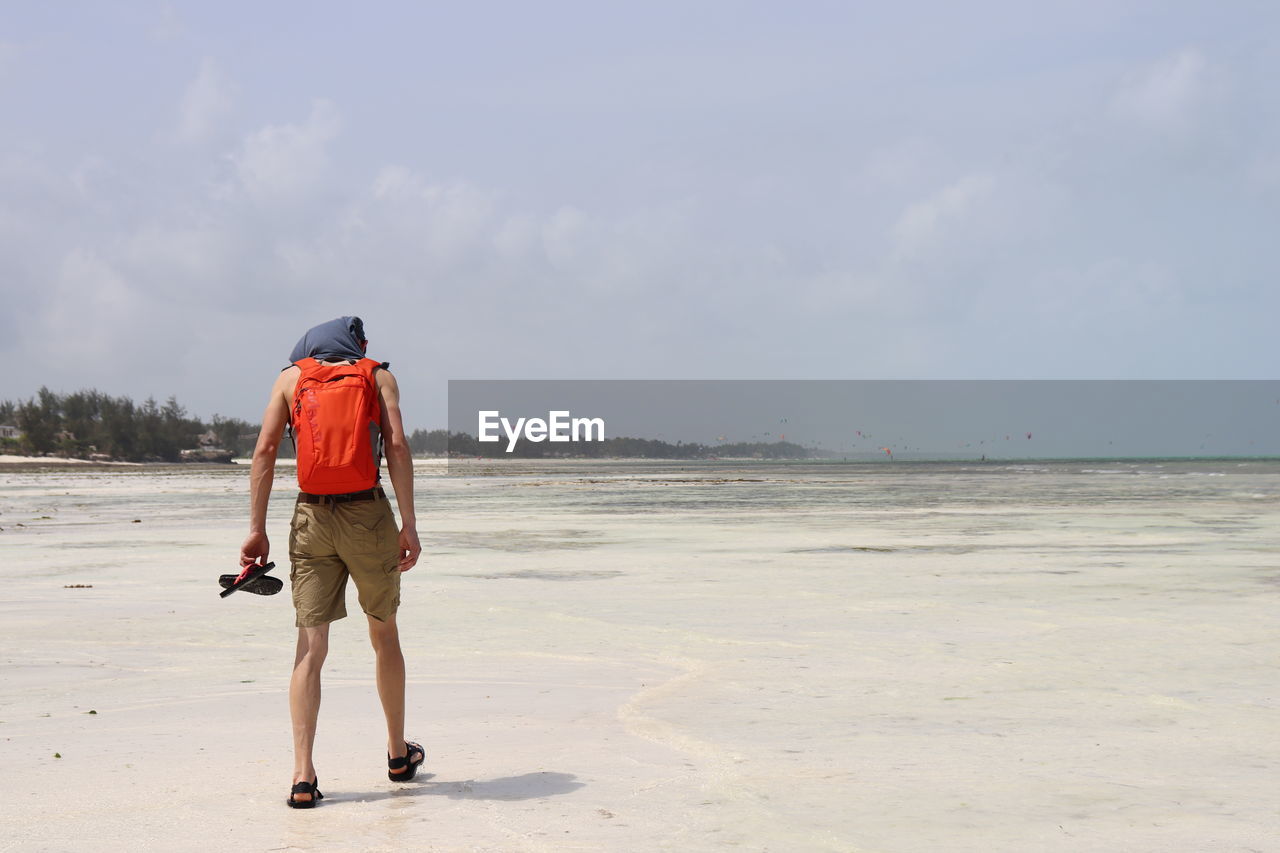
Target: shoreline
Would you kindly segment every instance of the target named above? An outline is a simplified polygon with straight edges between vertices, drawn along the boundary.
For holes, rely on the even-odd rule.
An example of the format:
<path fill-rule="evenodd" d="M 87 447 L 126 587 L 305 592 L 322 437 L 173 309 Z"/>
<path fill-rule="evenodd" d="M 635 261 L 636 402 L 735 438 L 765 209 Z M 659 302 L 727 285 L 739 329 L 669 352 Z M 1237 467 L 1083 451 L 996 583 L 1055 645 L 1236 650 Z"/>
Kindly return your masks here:
<path fill-rule="evenodd" d="M 787 467 L 805 466 L 858 467 L 978 466 L 1104 464 L 1280 463 L 1280 456 L 1260 455 L 1256 456 L 1194 456 L 1028 457 L 976 459 L 931 457 L 887 459 L 810 458 L 802 459 L 762 459 L 746 457 L 725 457 L 686 459 L 659 457 L 528 457 L 413 456 L 414 468 L 471 468 L 487 465 L 521 467 L 585 465 L 633 465 L 780 466 Z M 42 470 L 108 471 L 112 470 L 143 471 L 179 470 L 184 471 L 225 471 L 248 468 L 253 460 L 240 456 L 224 463 L 204 462 L 142 462 L 95 460 L 61 457 L 33 457 L 4 454 L 0 456 L 0 472 L 17 472 Z M 293 458 L 277 458 L 276 468 L 291 468 L 297 464 Z"/>

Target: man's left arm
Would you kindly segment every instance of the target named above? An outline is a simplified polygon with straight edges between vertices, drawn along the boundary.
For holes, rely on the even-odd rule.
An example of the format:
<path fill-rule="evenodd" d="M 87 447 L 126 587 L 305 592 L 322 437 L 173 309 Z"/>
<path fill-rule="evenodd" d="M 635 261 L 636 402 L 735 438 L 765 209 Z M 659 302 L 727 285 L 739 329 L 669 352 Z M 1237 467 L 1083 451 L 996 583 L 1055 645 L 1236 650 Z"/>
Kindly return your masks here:
<path fill-rule="evenodd" d="M 381 410 L 381 426 L 389 473 L 399 510 L 401 526 L 399 537 L 399 570 L 404 573 L 415 565 L 422 550 L 416 528 L 416 510 L 414 504 L 412 455 L 404 429 L 400 410 L 398 385 L 393 375 L 387 369 L 377 370 L 376 376 Z"/>

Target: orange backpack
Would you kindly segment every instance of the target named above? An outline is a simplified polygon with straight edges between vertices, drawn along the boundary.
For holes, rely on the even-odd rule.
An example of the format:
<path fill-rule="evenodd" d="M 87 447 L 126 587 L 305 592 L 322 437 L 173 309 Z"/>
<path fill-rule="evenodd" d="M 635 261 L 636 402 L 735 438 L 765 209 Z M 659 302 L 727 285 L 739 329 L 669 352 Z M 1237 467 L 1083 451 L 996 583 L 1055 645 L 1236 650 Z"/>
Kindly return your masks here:
<path fill-rule="evenodd" d="M 379 477 L 380 447 L 376 447 L 373 430 L 381 428 L 381 413 L 374 371 L 385 365 L 366 357 L 353 364 L 345 363 L 325 364 L 308 357 L 294 363 L 302 370 L 294 391 L 291 428 L 296 437 L 297 473 L 300 490 L 311 494 L 328 495 L 362 491 L 375 487 Z"/>

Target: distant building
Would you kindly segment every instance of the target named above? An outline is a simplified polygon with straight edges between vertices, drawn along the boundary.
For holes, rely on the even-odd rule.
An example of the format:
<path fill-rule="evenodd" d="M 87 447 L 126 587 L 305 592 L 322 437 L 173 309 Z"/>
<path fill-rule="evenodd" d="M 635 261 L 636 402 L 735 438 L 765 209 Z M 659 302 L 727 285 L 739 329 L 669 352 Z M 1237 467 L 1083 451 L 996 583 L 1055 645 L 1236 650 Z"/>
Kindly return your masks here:
<path fill-rule="evenodd" d="M 226 463 L 230 463 L 234 456 L 233 451 L 220 448 L 218 438 L 215 431 L 211 430 L 197 437 L 198 448 L 180 450 L 180 459 L 185 462 Z"/>
<path fill-rule="evenodd" d="M 23 435 L 22 431 L 16 427 L 11 425 L 0 425 L 0 439 L 21 439 Z"/>

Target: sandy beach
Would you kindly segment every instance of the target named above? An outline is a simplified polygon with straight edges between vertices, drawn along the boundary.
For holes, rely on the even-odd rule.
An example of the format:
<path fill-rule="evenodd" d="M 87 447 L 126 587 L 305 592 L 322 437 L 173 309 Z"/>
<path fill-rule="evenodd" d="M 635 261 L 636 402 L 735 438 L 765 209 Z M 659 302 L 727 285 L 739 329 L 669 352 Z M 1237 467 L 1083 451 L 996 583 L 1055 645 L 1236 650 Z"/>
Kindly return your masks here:
<path fill-rule="evenodd" d="M 233 570 L 247 518 L 246 468 L 0 469 L 0 607 L 4 639 L 0 675 L 0 850 L 868 851 L 1277 851 L 1280 717 L 1276 687 L 1275 599 L 1280 587 L 1280 462 L 872 465 L 594 463 L 419 465 L 418 501 L 425 560 L 406 577 L 400 622 L 409 669 L 409 734 L 427 747 L 426 771 L 407 787 L 386 781 L 380 714 L 363 620 L 349 590 L 350 617 L 334 625 L 316 750 L 323 804 L 309 813 L 285 808 L 291 760 L 286 689 L 295 634 L 288 595 L 217 597 L 216 575 Z M 286 577 L 290 469 L 281 468 L 269 523 L 277 574 Z"/>

